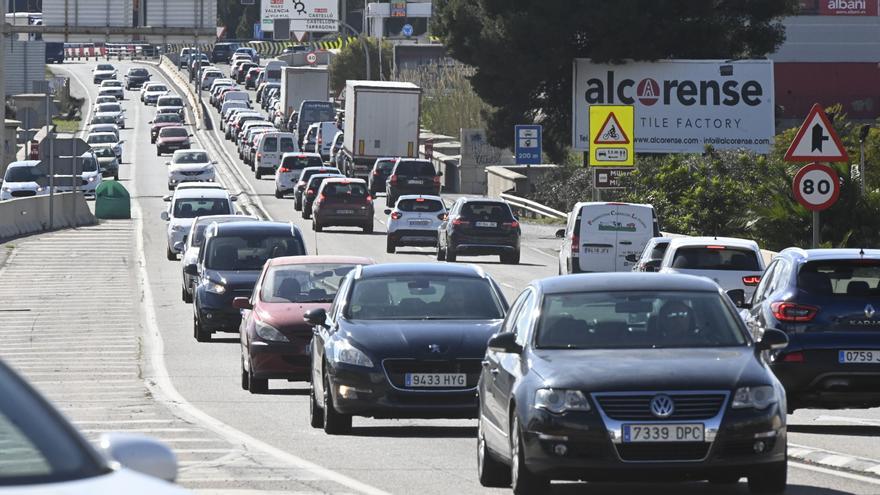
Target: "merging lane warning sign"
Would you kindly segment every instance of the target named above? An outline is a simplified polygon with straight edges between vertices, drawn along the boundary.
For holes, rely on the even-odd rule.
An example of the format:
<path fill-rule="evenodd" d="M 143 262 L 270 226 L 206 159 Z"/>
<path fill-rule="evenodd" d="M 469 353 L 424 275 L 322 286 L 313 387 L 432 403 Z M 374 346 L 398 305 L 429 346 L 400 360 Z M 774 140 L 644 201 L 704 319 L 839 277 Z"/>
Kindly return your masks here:
<path fill-rule="evenodd" d="M 784 158 L 785 161 L 800 162 L 849 162 L 849 157 L 830 121 L 820 105 L 815 104 L 797 133 Z"/>
<path fill-rule="evenodd" d="M 634 145 L 633 141 L 634 125 L 634 107 L 630 105 L 591 105 L 590 110 L 590 140 L 589 165 L 603 167 L 634 166 Z"/>

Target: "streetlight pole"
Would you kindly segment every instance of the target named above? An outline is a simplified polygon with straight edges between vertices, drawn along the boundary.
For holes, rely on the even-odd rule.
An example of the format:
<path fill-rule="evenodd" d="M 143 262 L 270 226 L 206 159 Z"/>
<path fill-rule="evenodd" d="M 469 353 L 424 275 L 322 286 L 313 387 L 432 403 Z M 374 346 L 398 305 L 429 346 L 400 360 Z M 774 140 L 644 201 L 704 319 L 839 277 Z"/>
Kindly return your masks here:
<path fill-rule="evenodd" d="M 363 32 L 359 32 L 346 22 L 339 20 L 339 25 L 351 31 L 354 35 L 358 36 L 364 50 L 365 59 L 366 63 L 366 80 L 371 80 L 371 67 L 369 50 L 367 44 L 367 39 Z M 381 65 L 380 67 L 380 73 L 381 71 Z"/>

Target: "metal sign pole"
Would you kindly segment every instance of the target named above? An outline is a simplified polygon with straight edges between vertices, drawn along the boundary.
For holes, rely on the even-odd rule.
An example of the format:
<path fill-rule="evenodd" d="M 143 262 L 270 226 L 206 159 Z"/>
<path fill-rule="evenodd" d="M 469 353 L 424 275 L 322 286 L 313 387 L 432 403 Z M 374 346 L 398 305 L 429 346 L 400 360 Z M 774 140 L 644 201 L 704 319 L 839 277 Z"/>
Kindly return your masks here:
<path fill-rule="evenodd" d="M 54 162 L 52 154 L 52 143 L 54 135 L 54 132 L 50 132 L 50 111 L 49 106 L 51 101 L 49 93 L 49 85 L 45 84 L 46 94 L 45 110 L 46 116 L 46 128 L 47 132 L 44 139 L 49 139 L 49 149 L 50 147 L 49 164 L 50 183 L 49 202 L 49 230 L 53 229 L 54 223 L 54 196 L 53 192 L 54 180 Z"/>
<path fill-rule="evenodd" d="M 820 236 L 820 212 L 816 211 L 812 211 L 812 248 L 814 249 L 818 248 L 821 241 Z"/>

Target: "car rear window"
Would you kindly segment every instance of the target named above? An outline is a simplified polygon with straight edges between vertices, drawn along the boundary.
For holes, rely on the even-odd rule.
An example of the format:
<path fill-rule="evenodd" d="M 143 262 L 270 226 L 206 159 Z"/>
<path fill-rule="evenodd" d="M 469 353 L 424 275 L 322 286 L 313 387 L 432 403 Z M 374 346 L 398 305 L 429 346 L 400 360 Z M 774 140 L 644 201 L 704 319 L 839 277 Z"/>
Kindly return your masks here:
<path fill-rule="evenodd" d="M 159 130 L 159 137 L 184 137 L 188 136 L 188 132 L 186 128 L 180 127 L 165 127 Z"/>
<path fill-rule="evenodd" d="M 513 220 L 513 216 L 508 206 L 504 204 L 485 202 L 469 202 L 462 205 L 461 214 L 463 218 L 475 220 L 483 220 L 506 221 Z"/>
<path fill-rule="evenodd" d="M 377 168 L 381 173 L 388 174 L 393 169 L 395 161 L 391 160 L 386 160 L 378 162 L 376 169 Z"/>
<path fill-rule="evenodd" d="M 231 214 L 227 200 L 223 198 L 182 198 L 175 201 L 173 215 L 176 218 L 194 218 L 200 216 Z"/>
<path fill-rule="evenodd" d="M 701 270 L 756 271 L 760 271 L 760 265 L 755 252 L 749 249 L 733 248 L 722 246 L 696 246 L 694 247 L 681 247 L 675 251 L 671 266 L 675 268 Z"/>
<path fill-rule="evenodd" d="M 157 114 L 154 120 L 154 123 L 178 123 L 182 120 L 179 114 L 173 113 L 166 114 Z"/>
<path fill-rule="evenodd" d="M 262 147 L 263 151 L 268 152 L 278 152 L 278 139 L 274 137 L 263 137 L 262 140 Z"/>
<path fill-rule="evenodd" d="M 398 201 L 396 208 L 401 211 L 408 212 L 433 212 L 442 211 L 444 207 L 441 201 L 432 199 L 418 198 L 413 199 L 402 199 Z"/>
<path fill-rule="evenodd" d="M 231 236 L 215 237 L 210 241 L 205 257 L 205 266 L 210 269 L 217 270 L 260 270 L 268 259 L 286 256 L 297 256 L 305 254 L 301 242 L 291 235 L 263 234 L 254 233 L 247 236 Z"/>
<path fill-rule="evenodd" d="M 797 288 L 810 294 L 828 296 L 877 297 L 880 293 L 880 260 L 828 260 L 809 262 L 803 265 L 798 273 Z"/>
<path fill-rule="evenodd" d="M 158 102 L 158 106 L 164 106 L 181 107 L 183 106 L 183 102 L 180 98 L 174 97 L 167 97 L 163 98 L 160 98 Z"/>
<path fill-rule="evenodd" d="M 444 276 L 439 274 L 425 275 L 414 274 L 391 277 L 379 277 L 362 279 L 356 282 L 353 288 L 349 304 L 345 307 L 348 317 L 354 320 L 425 320 L 429 319 L 444 320 L 493 320 L 503 318 L 503 309 L 499 300 L 488 280 L 482 278 L 451 276 Z"/>
<path fill-rule="evenodd" d="M 271 71 L 267 71 L 267 78 L 273 80 L 277 80 L 281 78 L 281 71 L 279 70 L 269 70 Z"/>
<path fill-rule="evenodd" d="M 321 159 L 317 157 L 305 157 L 287 156 L 283 162 L 283 166 L 291 170 L 300 170 L 309 167 L 320 167 L 324 164 Z M 299 180 L 308 180 L 313 175 L 323 173 L 338 173 L 337 169 L 322 168 L 324 169 L 321 169 L 309 171 Z"/>
<path fill-rule="evenodd" d="M 436 175 L 433 165 L 427 162 L 413 161 L 401 161 L 397 166 L 395 173 L 399 175 L 410 176 L 432 176 Z"/>
<path fill-rule="evenodd" d="M 280 140 L 280 152 L 292 152 L 296 151 L 295 146 L 295 140 L 291 137 L 281 137 Z"/>
<path fill-rule="evenodd" d="M 361 183 L 354 183 L 336 182 L 334 183 L 329 183 L 325 185 L 322 192 L 325 196 L 338 198 L 349 197 L 367 197 L 367 190 L 365 184 Z"/>

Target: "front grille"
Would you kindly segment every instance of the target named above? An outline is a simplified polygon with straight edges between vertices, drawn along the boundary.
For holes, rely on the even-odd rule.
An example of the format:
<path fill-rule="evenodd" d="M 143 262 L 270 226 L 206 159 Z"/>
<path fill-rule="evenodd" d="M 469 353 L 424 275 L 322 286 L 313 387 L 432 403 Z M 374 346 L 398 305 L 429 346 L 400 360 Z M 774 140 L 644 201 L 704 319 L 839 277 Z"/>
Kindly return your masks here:
<path fill-rule="evenodd" d="M 88 180 L 81 180 L 81 186 L 86 186 L 90 183 L 89 182 Z"/>
<path fill-rule="evenodd" d="M 12 197 L 29 197 L 34 196 L 36 195 L 36 191 L 30 190 L 18 190 L 16 191 L 12 191 L 11 194 Z"/>
<path fill-rule="evenodd" d="M 604 412 L 609 418 L 620 421 L 637 421 L 644 420 L 648 421 L 659 420 L 652 413 L 650 409 L 650 403 L 655 394 L 639 394 L 635 395 L 597 395 L 596 400 Z M 662 420 L 703 420 L 715 417 L 719 412 L 725 401 L 726 395 L 717 393 L 701 394 L 672 394 L 665 394 L 672 398 L 674 405 L 674 411 L 672 415 Z"/>
<path fill-rule="evenodd" d="M 405 374 L 410 373 L 466 373 L 466 388 L 476 387 L 481 370 L 481 359 L 459 359 L 440 361 L 427 361 L 399 359 L 388 359 L 383 362 L 384 368 L 393 385 L 399 388 L 405 388 Z M 418 387 L 417 390 L 443 390 L 443 388 L 428 388 Z"/>
<path fill-rule="evenodd" d="M 623 461 L 634 462 L 692 461 L 698 461 L 705 458 L 711 445 L 707 442 L 654 442 L 649 443 L 632 443 L 616 444 L 617 453 Z"/>
<path fill-rule="evenodd" d="M 180 174 L 186 176 L 198 176 L 204 173 L 203 171 L 181 171 Z"/>

